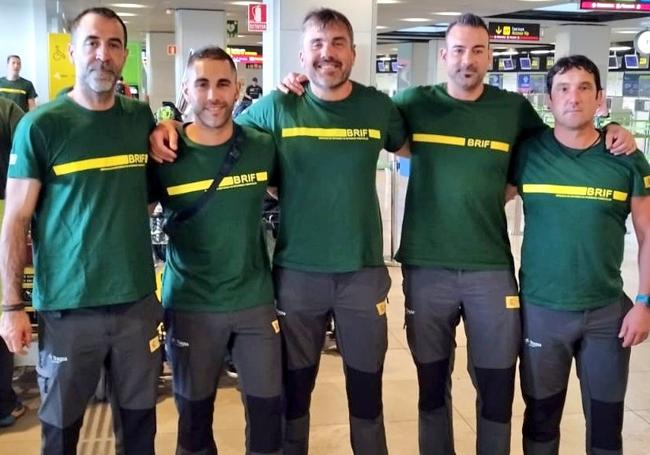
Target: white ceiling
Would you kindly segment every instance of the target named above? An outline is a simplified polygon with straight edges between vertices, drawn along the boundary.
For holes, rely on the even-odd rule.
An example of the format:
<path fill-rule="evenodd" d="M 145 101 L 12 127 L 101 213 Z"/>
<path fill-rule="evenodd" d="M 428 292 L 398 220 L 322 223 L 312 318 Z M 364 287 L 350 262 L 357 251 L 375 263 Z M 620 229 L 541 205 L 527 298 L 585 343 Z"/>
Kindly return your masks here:
<path fill-rule="evenodd" d="M 261 33 L 248 33 L 246 25 L 246 6 L 234 3 L 246 3 L 221 0 L 121 0 L 145 5 L 145 8 L 137 9 L 114 6 L 119 0 L 97 0 L 92 2 L 76 0 L 47 0 L 54 5 L 69 19 L 86 7 L 98 5 L 108 6 L 120 12 L 135 14 L 131 17 L 123 16 L 129 30 L 130 36 L 144 40 L 144 34 L 148 31 L 174 31 L 174 8 L 218 9 L 227 11 L 228 18 L 239 20 L 239 37 L 231 40 L 229 45 L 258 45 L 261 40 Z M 472 12 L 482 16 L 487 16 L 567 3 L 568 0 L 403 0 L 378 0 L 378 16 L 377 25 L 385 28 L 379 28 L 378 33 L 410 27 L 450 22 L 454 17 L 437 14 L 443 12 Z M 638 31 L 650 27 L 650 16 L 642 18 L 612 22 L 612 41 L 633 40 L 634 34 L 622 34 L 621 31 Z M 547 21 L 542 23 L 543 42 L 550 43 L 554 39 L 556 23 Z M 425 18 L 427 22 L 407 22 L 404 18 Z M 384 4 L 389 1 L 396 3 Z"/>

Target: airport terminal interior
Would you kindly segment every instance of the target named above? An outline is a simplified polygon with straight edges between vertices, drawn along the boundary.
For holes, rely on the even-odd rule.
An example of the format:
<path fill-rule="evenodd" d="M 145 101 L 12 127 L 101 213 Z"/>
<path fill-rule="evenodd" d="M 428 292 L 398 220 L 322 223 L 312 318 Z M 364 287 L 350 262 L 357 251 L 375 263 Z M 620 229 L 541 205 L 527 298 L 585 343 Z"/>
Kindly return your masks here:
<path fill-rule="evenodd" d="M 408 87 L 444 82 L 447 74 L 439 56 L 448 24 L 465 11 L 478 14 L 488 23 L 493 59 L 484 83 L 525 95 L 544 121 L 553 126 L 553 117 L 545 102 L 545 73 L 561 55 L 580 53 L 592 58 L 602 73 L 605 97 L 595 122 L 600 126 L 613 121 L 632 131 L 639 149 L 650 158 L 650 0 L 625 0 L 596 2 L 572 0 L 387 0 L 269 0 L 261 10 L 258 2 L 214 0 L 136 0 L 132 3 L 70 0 L 0 0 L 0 59 L 13 54 L 22 56 L 21 76 L 33 82 L 37 93 L 37 109 L 74 83 L 74 67 L 66 57 L 70 37 L 67 22 L 87 6 L 104 6 L 114 9 L 127 25 L 129 57 L 122 75 L 129 95 L 149 103 L 154 112 L 166 102 L 183 104 L 179 85 L 190 50 L 213 42 L 225 47 L 236 63 L 243 93 L 254 77 L 267 95 L 287 72 L 300 70 L 297 44 L 302 16 L 312 8 L 324 6 L 340 10 L 350 18 L 356 34 L 357 56 L 351 79 L 374 86 L 390 96 Z M 410 161 L 383 151 L 377 164 L 377 191 L 382 212 L 384 255 L 392 280 L 387 311 L 389 340 L 383 375 L 384 416 L 389 452 L 394 455 L 418 454 L 418 384 L 416 370 L 406 341 L 404 300 L 401 269 L 394 256 L 399 244 Z M 351 455 L 345 380 L 335 340 L 325 339 L 311 410 L 310 455 Z M 650 446 L 650 340 L 633 348 L 624 413 L 623 439 L 625 455 L 648 455 Z M 27 357 L 16 356 L 14 387 L 28 412 L 9 427 L 0 429 L 0 454 L 39 454 L 41 431 L 37 414 L 40 402 L 34 369 L 36 346 Z M 452 377 L 454 438 L 457 455 L 475 455 L 476 425 L 475 393 L 467 369 L 466 341 L 462 322 L 458 328 L 455 367 Z M 223 373 L 217 395 L 214 418 L 215 435 L 220 455 L 244 454 L 245 419 L 236 376 Z M 96 399 L 87 410 L 79 444 L 79 455 L 115 454 L 110 411 L 99 384 Z M 578 382 L 574 368 L 562 420 L 560 454 L 584 454 L 585 426 Z M 157 422 L 156 451 L 161 454 L 174 453 L 178 418 L 167 368 L 160 377 Z M 638 287 L 637 240 L 629 219 L 622 272 L 626 294 L 633 298 Z M 518 268 L 524 223 L 521 202 L 518 198 L 505 206 L 512 250 Z M 524 404 L 517 384 L 512 421 L 511 454 L 522 454 L 521 432 Z M 165 237 L 160 230 L 160 219 L 154 217 L 151 224 L 158 271 L 163 267 Z M 26 278 L 26 300 L 31 286 Z"/>

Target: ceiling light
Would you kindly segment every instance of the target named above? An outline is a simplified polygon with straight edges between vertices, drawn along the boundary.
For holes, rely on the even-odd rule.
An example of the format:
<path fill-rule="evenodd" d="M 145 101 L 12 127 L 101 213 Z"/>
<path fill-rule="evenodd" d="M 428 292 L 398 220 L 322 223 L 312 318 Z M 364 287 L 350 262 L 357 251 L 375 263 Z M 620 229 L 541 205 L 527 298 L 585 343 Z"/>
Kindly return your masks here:
<path fill-rule="evenodd" d="M 377 4 L 395 4 L 402 3 L 400 0 L 377 0 Z"/>
<path fill-rule="evenodd" d="M 612 32 L 616 33 L 621 34 L 637 34 L 641 31 L 639 30 L 615 30 Z"/>
<path fill-rule="evenodd" d="M 446 12 L 438 12 L 430 13 L 434 15 L 449 16 L 459 16 L 463 14 L 460 12 L 456 12 L 448 11 Z"/>
<path fill-rule="evenodd" d="M 533 50 L 529 52 L 532 54 L 548 54 L 553 53 L 556 51 L 552 50 Z"/>
<path fill-rule="evenodd" d="M 147 8 L 147 5 L 134 3 L 113 3 L 109 5 L 114 7 L 121 8 L 125 8 L 130 9 L 128 8 L 135 9 L 140 9 Z"/>
<path fill-rule="evenodd" d="M 403 21 L 410 22 L 429 22 L 432 20 L 427 18 L 412 17 L 410 18 L 404 18 L 400 19 Z"/>
<path fill-rule="evenodd" d="M 377 30 L 381 30 L 389 28 L 387 26 L 377 25 L 376 28 Z"/>
<path fill-rule="evenodd" d="M 138 15 L 136 13 L 124 12 L 116 12 L 116 14 L 122 17 L 133 17 Z"/>
<path fill-rule="evenodd" d="M 610 51 L 625 51 L 633 49 L 629 46 L 614 46 L 609 48 Z"/>
<path fill-rule="evenodd" d="M 231 1 L 230 4 L 240 6 L 247 6 L 251 4 L 260 3 L 259 1 Z"/>

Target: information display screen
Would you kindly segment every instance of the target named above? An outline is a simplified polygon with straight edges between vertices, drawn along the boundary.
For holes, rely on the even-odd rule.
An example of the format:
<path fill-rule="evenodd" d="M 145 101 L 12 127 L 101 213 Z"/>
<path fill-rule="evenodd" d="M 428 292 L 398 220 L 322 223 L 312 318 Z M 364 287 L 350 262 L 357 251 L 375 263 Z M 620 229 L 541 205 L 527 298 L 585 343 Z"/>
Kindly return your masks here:
<path fill-rule="evenodd" d="M 650 0 L 623 0 L 603 1 L 599 2 L 580 0 L 580 8 L 584 10 L 601 10 L 624 11 L 650 11 Z"/>

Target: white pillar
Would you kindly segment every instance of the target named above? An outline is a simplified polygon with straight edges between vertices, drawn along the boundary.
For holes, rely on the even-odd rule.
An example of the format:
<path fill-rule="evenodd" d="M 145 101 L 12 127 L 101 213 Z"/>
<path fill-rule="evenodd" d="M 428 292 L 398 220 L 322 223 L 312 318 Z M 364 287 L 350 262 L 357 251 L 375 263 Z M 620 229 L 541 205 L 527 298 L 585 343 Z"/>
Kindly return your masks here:
<path fill-rule="evenodd" d="M 176 53 L 175 67 L 176 83 L 175 83 L 177 98 L 180 93 L 180 87 L 186 64 L 190 54 L 190 50 L 194 50 L 209 45 L 216 45 L 225 49 L 227 44 L 226 15 L 225 11 L 221 10 L 207 10 L 177 9 L 175 12 L 175 26 L 177 54 Z"/>
<path fill-rule="evenodd" d="M 608 69 L 608 62 L 610 38 L 610 27 L 607 25 L 595 24 L 567 24 L 558 26 L 555 43 L 555 61 L 562 57 L 578 54 L 585 55 L 593 61 L 599 69 L 601 77 L 601 82 L 604 90 L 606 88 Z"/>
<path fill-rule="evenodd" d="M 300 72 L 299 52 L 302 44 L 301 28 L 304 17 L 310 10 L 322 7 L 324 2 L 317 0 L 265 0 L 268 7 L 268 24 L 267 31 L 263 33 L 263 46 L 264 60 L 263 73 L 264 93 L 269 93 L 288 72 Z M 344 14 L 352 24 L 356 49 L 356 60 L 350 78 L 365 85 L 374 85 L 375 79 L 376 31 L 376 0 L 329 0 L 326 6 Z"/>
<path fill-rule="evenodd" d="M 175 35 L 171 32 L 148 32 L 146 35 L 146 48 L 147 62 L 146 66 L 147 84 L 147 91 L 151 108 L 154 112 L 162 105 L 162 101 L 169 101 L 176 102 L 175 65 L 175 57 L 167 54 L 167 46 L 175 43 Z"/>

